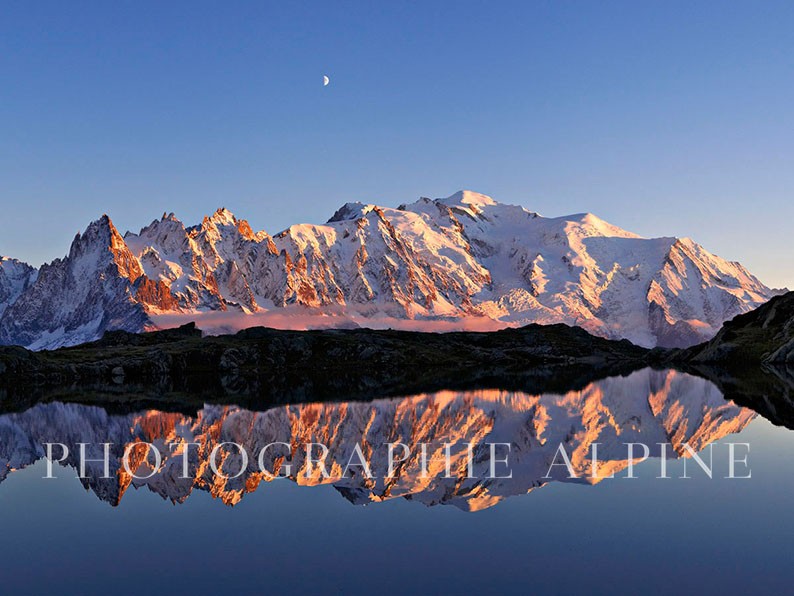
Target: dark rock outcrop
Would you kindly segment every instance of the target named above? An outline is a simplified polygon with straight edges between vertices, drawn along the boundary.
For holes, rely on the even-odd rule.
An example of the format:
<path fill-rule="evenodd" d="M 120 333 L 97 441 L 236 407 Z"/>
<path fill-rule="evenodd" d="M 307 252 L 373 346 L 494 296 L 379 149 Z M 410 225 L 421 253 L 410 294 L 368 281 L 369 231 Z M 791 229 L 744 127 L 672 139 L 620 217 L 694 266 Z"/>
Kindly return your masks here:
<path fill-rule="evenodd" d="M 740 315 L 725 323 L 715 337 L 709 341 L 671 354 L 672 360 L 679 362 L 708 363 L 720 363 L 724 365 L 739 366 L 755 365 L 763 363 L 778 365 L 794 363 L 794 291 L 774 297 L 765 304 L 750 312 Z"/>
<path fill-rule="evenodd" d="M 181 328 L 145 334 L 112 331 L 96 342 L 47 352 L 32 352 L 18 347 L 0 348 L 0 385 L 19 398 L 42 393 L 42 388 L 85 387 L 116 384 L 155 388 L 160 394 L 172 391 L 211 393 L 218 395 L 254 396 L 268 402 L 327 399 L 358 399 L 450 388 L 513 386 L 517 389 L 559 390 L 608 374 L 624 374 L 644 365 L 647 351 L 625 340 L 613 341 L 595 337 L 580 329 L 564 325 L 534 326 L 493 332 L 424 333 L 386 330 L 344 330 L 288 331 L 254 327 L 229 336 L 203 337 L 193 323 Z"/>

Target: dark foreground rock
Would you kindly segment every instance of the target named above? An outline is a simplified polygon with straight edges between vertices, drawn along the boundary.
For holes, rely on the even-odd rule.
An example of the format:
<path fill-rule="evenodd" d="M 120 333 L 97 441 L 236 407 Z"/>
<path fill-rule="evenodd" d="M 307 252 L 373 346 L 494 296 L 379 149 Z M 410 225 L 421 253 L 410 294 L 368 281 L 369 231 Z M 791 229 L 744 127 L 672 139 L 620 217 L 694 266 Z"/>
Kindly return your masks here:
<path fill-rule="evenodd" d="M 33 352 L 17 347 L 0 347 L 0 409 L 15 408 L 38 400 L 75 399 L 126 408 L 223 401 L 256 407 L 292 402 L 354 400 L 453 389 L 499 388 L 533 393 L 570 391 L 606 376 L 626 374 L 645 366 L 675 368 L 702 376 L 716 383 L 727 398 L 754 408 L 776 422 L 794 426 L 794 395 L 791 368 L 794 363 L 794 292 L 774 298 L 755 311 L 733 318 L 711 341 L 686 349 L 643 349 L 625 340 L 613 341 L 592 336 L 580 328 L 563 325 L 535 325 L 493 332 L 426 333 L 372 329 L 297 331 L 251 328 L 229 336 L 204 337 L 194 324 L 170 330 L 141 334 L 114 331 L 95 342 L 53 351 Z"/>
<path fill-rule="evenodd" d="M 709 341 L 687 349 L 674 351 L 672 359 L 679 362 L 719 363 L 725 366 L 745 366 L 749 364 L 794 365 L 794 291 L 773 298 L 763 305 L 753 311 L 740 315 L 725 323 L 715 337 Z"/>
<path fill-rule="evenodd" d="M 48 352 L 32 352 L 19 348 L 0 348 L 0 387 L 4 387 L 6 403 L 83 388 L 88 396 L 92 390 L 118 387 L 118 395 L 164 395 L 170 392 L 243 396 L 275 403 L 317 399 L 358 399 L 451 388 L 499 387 L 538 391 L 563 391 L 608 374 L 626 373 L 645 365 L 648 351 L 625 341 L 612 341 L 595 337 L 580 329 L 564 325 L 532 326 L 495 332 L 422 333 L 386 330 L 348 330 L 286 331 L 254 327 L 229 336 L 203 337 L 193 324 L 178 329 L 144 334 L 112 332 L 95 342 Z"/>

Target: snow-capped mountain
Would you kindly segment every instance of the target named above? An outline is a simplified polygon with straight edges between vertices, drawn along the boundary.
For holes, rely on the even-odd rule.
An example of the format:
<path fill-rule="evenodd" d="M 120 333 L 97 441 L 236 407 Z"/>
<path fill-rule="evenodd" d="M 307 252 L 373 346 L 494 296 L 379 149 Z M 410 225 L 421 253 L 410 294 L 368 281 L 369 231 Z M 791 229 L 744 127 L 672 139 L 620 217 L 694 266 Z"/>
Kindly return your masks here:
<path fill-rule="evenodd" d="M 36 279 L 38 272 L 31 266 L 18 260 L 5 257 L 0 257 L 0 316 L 1 318 L 6 308 L 18 298 Z"/>
<path fill-rule="evenodd" d="M 143 273 L 138 259 L 132 255 L 107 215 L 91 223 L 83 234 L 75 237 L 68 256 L 41 267 L 33 283 L 8 304 L 0 320 L 0 343 L 23 345 L 35 349 L 77 344 L 97 338 L 107 329 L 142 330 L 148 321 L 146 310 L 136 297 L 135 281 L 141 282 Z"/>
<path fill-rule="evenodd" d="M 248 223 L 222 208 L 196 226 L 187 227 L 171 213 L 135 233 L 120 235 L 106 215 L 76 237 L 68 255 L 9 285 L 14 290 L 6 292 L 0 275 L 0 342 L 47 349 L 97 338 L 107 329 L 143 330 L 196 320 L 201 327 L 223 329 L 261 324 L 297 328 L 352 325 L 422 329 L 487 329 L 531 323 L 570 323 L 607 338 L 625 338 L 644 346 L 687 346 L 712 337 L 723 322 L 768 300 L 774 293 L 739 264 L 721 259 L 687 238 L 642 238 L 588 214 L 551 218 L 466 190 L 444 199 L 423 199 L 394 209 L 359 203 L 344 204 L 325 225 L 295 225 L 275 235 L 253 231 Z"/>
<path fill-rule="evenodd" d="M 44 443 L 60 442 L 69 448 L 66 465 L 77 467 L 78 443 L 87 443 L 88 471 L 83 483 L 105 501 L 117 506 L 128 487 L 144 487 L 179 504 L 199 489 L 232 506 L 277 472 L 304 486 L 331 484 L 353 504 L 375 503 L 401 497 L 429 505 L 452 505 L 471 512 L 490 507 L 513 495 L 525 494 L 551 481 L 596 483 L 628 467 L 626 443 L 639 442 L 649 446 L 651 457 L 687 457 L 685 443 L 696 451 L 731 433 L 740 432 L 756 415 L 727 401 L 710 381 L 678 372 L 644 369 L 625 377 L 610 377 L 569 393 L 536 395 L 492 389 L 463 392 L 441 392 L 370 402 L 297 404 L 254 412 L 236 407 L 207 405 L 194 416 L 152 410 L 131 415 L 110 415 L 100 407 L 58 403 L 39 404 L 25 412 L 0 415 L 0 483 L 15 470 L 27 467 L 44 456 Z M 239 449 L 219 450 L 217 468 L 226 478 L 214 474 L 209 464 L 214 449 L 224 442 L 241 444 L 249 458 L 244 470 Z M 306 444 L 322 444 L 329 450 L 323 460 L 327 475 L 306 459 Z M 489 443 L 509 444 L 493 458 L 508 457 L 509 465 L 490 470 Z M 571 480 L 563 465 L 548 470 L 562 444 L 577 478 Z M 164 458 L 158 471 L 147 460 L 147 443 L 153 444 Z M 389 474 L 388 444 L 404 444 L 409 450 L 395 449 L 393 459 L 406 458 Z M 103 478 L 102 443 L 112 443 L 109 478 Z M 122 468 L 122 455 L 131 447 L 130 465 L 138 480 Z M 592 478 L 592 449 L 597 442 L 598 475 Z M 268 448 L 261 460 L 265 473 L 259 467 L 259 454 L 266 445 L 281 443 L 281 448 Z M 450 444 L 450 474 L 446 472 L 445 444 Z M 472 474 L 468 470 L 468 444 L 472 445 Z M 658 465 L 648 464 L 653 470 L 637 474 L 659 475 Z M 366 461 L 370 474 L 364 474 L 359 462 Z M 352 457 L 356 446 L 360 446 L 362 458 Z"/>

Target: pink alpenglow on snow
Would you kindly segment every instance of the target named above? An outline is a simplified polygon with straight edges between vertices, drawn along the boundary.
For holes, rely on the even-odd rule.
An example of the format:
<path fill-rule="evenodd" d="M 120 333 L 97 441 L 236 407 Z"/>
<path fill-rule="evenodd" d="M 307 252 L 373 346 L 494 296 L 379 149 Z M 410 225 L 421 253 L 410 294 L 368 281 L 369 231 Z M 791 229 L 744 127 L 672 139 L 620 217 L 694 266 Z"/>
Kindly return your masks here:
<path fill-rule="evenodd" d="M 195 226 L 186 226 L 172 213 L 123 238 L 106 215 L 74 239 L 69 255 L 37 270 L 4 258 L 0 270 L 0 342 L 38 349 L 72 345 L 97 338 L 107 329 L 138 331 L 167 327 L 193 320 L 208 333 L 223 333 L 257 325 L 296 329 L 355 326 L 436 331 L 489 330 L 532 323 L 577 325 L 602 338 L 626 339 L 643 346 L 688 346 L 712 337 L 724 321 L 758 306 L 776 294 L 738 263 L 726 261 L 687 238 L 642 238 L 587 213 L 548 218 L 516 205 L 503 204 L 476 192 L 462 191 L 443 199 L 423 199 L 394 208 L 358 203 L 346 203 L 324 225 L 297 224 L 277 234 L 253 231 L 248 223 L 222 208 Z"/>

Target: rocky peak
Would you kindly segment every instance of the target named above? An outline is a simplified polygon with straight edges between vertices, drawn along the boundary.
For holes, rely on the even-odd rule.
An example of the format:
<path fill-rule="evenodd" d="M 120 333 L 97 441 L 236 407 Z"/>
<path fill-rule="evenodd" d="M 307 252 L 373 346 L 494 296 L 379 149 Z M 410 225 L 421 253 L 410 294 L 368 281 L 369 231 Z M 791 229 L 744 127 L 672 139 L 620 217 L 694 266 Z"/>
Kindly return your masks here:
<path fill-rule="evenodd" d="M 108 216 L 105 214 L 100 218 L 91 223 L 82 234 L 78 233 L 74 239 L 70 248 L 69 259 L 80 271 L 94 270 L 102 270 L 109 262 L 114 262 L 122 276 L 135 281 L 143 272 L 140 264 L 130 251 L 124 240 Z"/>
<path fill-rule="evenodd" d="M 371 204 L 364 204 L 360 202 L 349 202 L 339 208 L 327 222 L 330 223 L 359 219 L 364 216 L 375 208 L 375 205 Z"/>
<path fill-rule="evenodd" d="M 0 317 L 8 305 L 15 301 L 35 280 L 38 273 L 35 268 L 19 260 L 7 257 L 0 257 Z"/>
<path fill-rule="evenodd" d="M 234 225 L 237 221 L 233 213 L 223 206 L 215 211 L 212 215 L 204 219 L 218 226 L 225 225 Z"/>
<path fill-rule="evenodd" d="M 111 245 L 114 232 L 118 233 L 107 215 L 103 214 L 101 218 L 90 223 L 83 233 L 78 232 L 72 242 L 69 254 L 69 258 L 73 259 L 82 255 L 98 246 L 107 247 Z"/>

